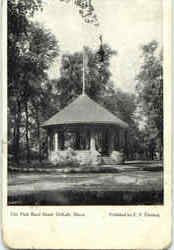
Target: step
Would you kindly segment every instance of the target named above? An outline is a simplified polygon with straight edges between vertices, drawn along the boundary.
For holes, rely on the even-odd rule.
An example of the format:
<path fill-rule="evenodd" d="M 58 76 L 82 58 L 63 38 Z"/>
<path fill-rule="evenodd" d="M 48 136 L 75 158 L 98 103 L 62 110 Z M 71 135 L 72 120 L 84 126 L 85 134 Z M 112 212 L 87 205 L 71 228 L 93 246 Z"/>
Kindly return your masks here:
<path fill-rule="evenodd" d="M 116 162 L 110 157 L 102 157 L 102 160 L 103 164 L 108 165 L 115 165 Z"/>

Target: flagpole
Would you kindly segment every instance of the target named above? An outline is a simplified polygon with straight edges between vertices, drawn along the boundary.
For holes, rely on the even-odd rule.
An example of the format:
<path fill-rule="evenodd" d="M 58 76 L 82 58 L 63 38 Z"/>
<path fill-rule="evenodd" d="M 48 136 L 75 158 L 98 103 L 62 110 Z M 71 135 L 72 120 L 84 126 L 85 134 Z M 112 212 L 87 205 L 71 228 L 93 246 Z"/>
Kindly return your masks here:
<path fill-rule="evenodd" d="M 82 91 L 82 95 L 85 95 L 85 49 L 83 45 L 83 84 Z"/>

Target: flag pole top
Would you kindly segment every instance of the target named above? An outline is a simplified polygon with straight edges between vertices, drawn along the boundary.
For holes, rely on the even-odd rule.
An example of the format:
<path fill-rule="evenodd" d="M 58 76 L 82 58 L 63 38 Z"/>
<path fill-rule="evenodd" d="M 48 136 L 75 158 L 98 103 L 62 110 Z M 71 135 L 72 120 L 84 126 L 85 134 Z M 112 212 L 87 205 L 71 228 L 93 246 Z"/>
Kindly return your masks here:
<path fill-rule="evenodd" d="M 85 93 L 85 49 L 83 46 L 83 81 L 82 94 L 84 97 Z"/>
<path fill-rule="evenodd" d="M 103 38 L 101 34 L 100 33 L 99 37 L 101 45 L 103 44 Z"/>

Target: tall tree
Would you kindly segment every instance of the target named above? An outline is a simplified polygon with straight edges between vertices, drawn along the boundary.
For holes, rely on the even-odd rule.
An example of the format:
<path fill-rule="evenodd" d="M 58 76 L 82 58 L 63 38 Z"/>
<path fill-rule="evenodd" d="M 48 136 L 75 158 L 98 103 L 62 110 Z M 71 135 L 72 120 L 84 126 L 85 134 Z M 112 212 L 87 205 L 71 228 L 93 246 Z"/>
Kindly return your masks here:
<path fill-rule="evenodd" d="M 34 89 L 40 88 L 42 83 L 47 77 L 46 70 L 50 67 L 51 63 L 58 53 L 58 46 L 55 37 L 41 26 L 37 24 L 33 24 L 29 19 L 29 17 L 33 16 L 35 11 L 41 8 L 41 0 L 33 1 L 35 0 L 23 0 L 13 1 L 8 1 L 8 89 L 9 105 L 10 114 L 14 117 L 14 154 L 16 162 L 18 162 L 19 158 L 20 124 L 23 111 L 25 114 L 25 127 L 26 145 L 28 162 L 29 160 L 29 135 L 28 137 L 29 129 L 29 103 L 34 94 L 38 92 Z M 15 108 L 10 105 L 13 101 Z"/>
<path fill-rule="evenodd" d="M 85 50 L 86 58 L 85 81 L 85 92 L 91 97 L 95 100 L 99 99 L 104 93 L 109 92 L 113 89 L 112 83 L 110 80 L 111 73 L 109 68 L 110 62 L 111 57 L 117 53 L 111 49 L 108 45 L 104 45 L 105 56 L 105 60 L 101 63 L 98 59 L 97 51 L 94 51 L 86 47 Z M 66 105 L 70 102 L 76 97 L 82 93 L 82 89 L 83 83 L 82 84 L 83 58 L 83 52 L 77 52 L 73 54 L 64 54 L 62 57 L 60 73 L 60 78 L 57 80 L 53 80 L 57 90 L 57 94 L 59 95 L 61 106 L 62 107 Z"/>
<path fill-rule="evenodd" d="M 139 138 L 138 136 L 139 132 L 138 125 L 135 118 L 135 114 L 137 106 L 136 105 L 136 101 L 135 94 L 127 93 L 129 92 L 124 92 L 120 89 L 116 89 L 111 95 L 103 96 L 101 100 L 101 104 L 102 104 L 109 110 L 119 118 L 128 123 L 129 127 L 127 135 L 127 143 L 125 146 L 124 151 L 127 155 L 127 159 L 130 158 L 134 158 L 134 153 L 138 152 L 139 144 Z"/>
<path fill-rule="evenodd" d="M 135 94 L 130 94 L 132 93 L 125 92 L 120 89 L 115 89 L 115 90 L 111 95 L 105 96 L 102 99 L 104 106 L 121 119 L 130 124 L 130 123 L 134 123 L 134 114 L 136 110 L 136 103 Z"/>
<path fill-rule="evenodd" d="M 155 148 L 160 148 L 160 152 L 162 155 L 163 141 L 163 61 L 162 50 L 159 49 L 159 44 L 155 41 L 153 41 L 148 44 L 142 47 L 142 57 L 143 61 L 140 70 L 139 74 L 137 75 L 137 79 L 138 83 L 137 84 L 138 102 L 142 109 L 146 118 L 147 123 L 149 132 L 150 132 L 149 137 L 149 143 L 151 140 L 151 144 L 149 146 L 154 153 Z M 153 146 L 155 142 L 156 146 Z M 156 144 L 160 143 L 160 145 Z"/>
<path fill-rule="evenodd" d="M 38 158 L 41 163 L 42 159 L 42 157 L 47 151 L 47 147 L 46 149 L 47 144 L 46 142 L 47 138 L 44 132 L 46 132 L 41 129 L 41 125 L 43 121 L 47 120 L 48 118 L 59 110 L 59 104 L 57 95 L 55 93 L 52 83 L 52 81 L 47 80 L 42 86 L 41 88 L 37 89 L 35 89 L 36 92 L 31 99 L 31 104 L 32 122 L 30 132 L 31 132 L 32 144 L 36 146 L 38 149 Z"/>
<path fill-rule="evenodd" d="M 14 111 L 12 112 L 14 119 L 14 149 L 14 154 L 16 162 L 18 162 L 19 147 L 20 135 L 21 111 L 22 110 L 21 103 L 22 103 L 21 98 L 21 90 L 20 86 L 22 75 L 21 67 L 22 63 L 22 55 L 21 57 L 22 52 L 27 46 L 27 28 L 29 24 L 28 17 L 34 16 L 34 12 L 41 8 L 41 0 L 17 0 L 19 1 L 13 0 L 8 0 L 8 95 L 9 105 L 13 102 L 14 108 L 10 105 L 9 107 L 9 111 Z M 8 118 L 11 119 L 10 114 L 9 114 Z"/>

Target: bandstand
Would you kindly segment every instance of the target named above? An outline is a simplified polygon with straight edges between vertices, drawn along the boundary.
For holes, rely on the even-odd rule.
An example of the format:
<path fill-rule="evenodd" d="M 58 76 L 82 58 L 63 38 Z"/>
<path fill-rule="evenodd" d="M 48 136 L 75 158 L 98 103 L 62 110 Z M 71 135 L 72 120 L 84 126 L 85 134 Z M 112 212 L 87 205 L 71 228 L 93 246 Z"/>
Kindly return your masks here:
<path fill-rule="evenodd" d="M 126 141 L 126 135 L 128 127 L 128 124 L 121 120 L 103 107 L 94 101 L 85 94 L 82 94 L 76 99 L 71 103 L 48 120 L 42 124 L 42 128 L 47 129 L 48 141 L 48 155 L 50 162 L 52 159 L 53 152 L 64 151 L 70 147 L 71 148 L 84 156 L 88 155 L 89 151 L 96 151 L 102 156 L 109 156 L 114 150 L 119 151 L 125 147 Z"/>

